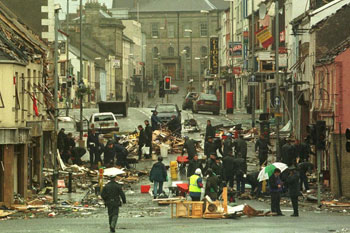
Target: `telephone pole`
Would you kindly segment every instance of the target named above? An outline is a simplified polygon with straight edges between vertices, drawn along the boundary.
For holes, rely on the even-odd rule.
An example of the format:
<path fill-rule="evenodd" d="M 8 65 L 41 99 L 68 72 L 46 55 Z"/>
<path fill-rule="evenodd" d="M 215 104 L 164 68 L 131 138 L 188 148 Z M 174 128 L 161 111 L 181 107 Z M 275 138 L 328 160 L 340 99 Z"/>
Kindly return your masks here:
<path fill-rule="evenodd" d="M 280 159 L 280 135 L 279 131 L 280 119 L 280 104 L 281 100 L 280 96 L 279 71 L 279 39 L 280 41 L 279 32 L 279 1 L 277 0 L 275 2 L 275 30 L 275 70 L 276 90 L 276 101 L 275 101 L 277 117 L 275 114 L 276 124 L 276 134 L 277 138 L 276 143 L 276 157 Z"/>
<path fill-rule="evenodd" d="M 252 73 L 251 77 L 254 83 L 255 81 L 255 77 L 254 79 L 255 71 L 255 23 L 254 4 L 254 0 L 252 0 L 252 25 L 251 29 L 252 33 L 251 32 L 252 50 Z M 252 128 L 256 127 L 255 126 L 255 85 L 253 85 L 252 88 L 252 109 L 251 107 L 252 112 L 251 115 L 252 113 L 251 119 L 252 117 Z"/>

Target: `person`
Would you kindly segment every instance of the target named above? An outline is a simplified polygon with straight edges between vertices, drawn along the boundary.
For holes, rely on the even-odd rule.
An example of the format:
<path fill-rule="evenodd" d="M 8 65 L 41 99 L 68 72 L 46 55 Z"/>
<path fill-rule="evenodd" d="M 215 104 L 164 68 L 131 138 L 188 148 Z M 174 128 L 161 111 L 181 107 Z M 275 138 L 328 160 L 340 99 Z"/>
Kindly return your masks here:
<path fill-rule="evenodd" d="M 233 162 L 234 164 L 234 170 L 236 179 L 237 189 L 238 195 L 243 194 L 245 191 L 245 181 L 247 169 L 247 165 L 245 160 L 242 158 L 235 158 Z"/>
<path fill-rule="evenodd" d="M 245 180 L 246 182 L 247 183 L 251 185 L 251 190 L 250 194 L 255 196 L 258 197 L 262 194 L 261 193 L 262 186 L 260 181 L 259 183 L 258 176 L 260 172 L 259 171 L 255 171 L 257 172 L 254 172 L 247 174 L 247 176 Z"/>
<path fill-rule="evenodd" d="M 214 142 L 213 143 L 213 138 L 211 137 L 209 137 L 207 142 L 205 142 L 204 150 L 204 154 L 208 157 L 206 158 L 209 158 L 211 154 L 215 154 L 216 156 L 216 146 Z"/>
<path fill-rule="evenodd" d="M 63 154 L 64 154 L 63 158 L 62 159 L 65 163 L 69 163 L 68 162 L 72 155 L 72 153 L 75 147 L 75 143 L 74 139 L 72 135 L 72 133 L 68 133 L 66 139 L 65 137 L 65 141 L 64 145 L 65 145 Z"/>
<path fill-rule="evenodd" d="M 211 123 L 211 120 L 207 120 L 206 132 L 205 137 L 205 142 L 207 142 L 210 137 L 213 138 L 215 137 L 215 130 Z"/>
<path fill-rule="evenodd" d="M 225 140 L 224 139 L 223 148 L 223 155 L 224 157 L 230 154 L 232 154 L 233 150 L 233 146 L 234 146 L 232 139 L 232 134 L 227 134 L 227 136 Z"/>
<path fill-rule="evenodd" d="M 211 199 L 212 201 L 216 201 L 218 196 L 219 189 L 218 188 L 218 178 L 214 173 L 212 170 L 213 169 L 208 169 L 207 173 L 208 177 L 206 182 L 205 191 L 205 196 L 207 196 L 208 195 Z"/>
<path fill-rule="evenodd" d="M 90 167 L 91 167 L 95 164 L 97 164 L 97 155 L 98 151 L 99 141 L 98 135 L 97 135 L 95 130 L 93 129 L 88 132 L 87 147 L 89 152 L 90 158 Z"/>
<path fill-rule="evenodd" d="M 182 155 L 184 155 L 186 149 L 188 156 L 188 160 L 192 160 L 197 153 L 195 143 L 193 139 L 191 139 L 187 136 L 185 136 L 185 141 L 183 147 L 181 156 Z"/>
<path fill-rule="evenodd" d="M 153 113 L 151 117 L 151 121 L 152 129 L 153 131 L 158 130 L 159 130 L 162 123 L 158 116 L 157 117 L 158 112 L 157 111 L 153 111 Z"/>
<path fill-rule="evenodd" d="M 198 156 L 196 153 L 191 160 L 190 159 L 187 171 L 187 177 L 191 177 L 194 173 L 195 174 L 196 169 L 199 168 L 202 170 L 203 170 L 203 167 L 201 162 L 199 161 Z"/>
<path fill-rule="evenodd" d="M 235 148 L 235 152 L 236 158 L 243 158 L 245 161 L 247 158 L 247 143 L 243 138 L 243 134 L 240 134 L 238 139 L 234 141 Z"/>
<path fill-rule="evenodd" d="M 197 168 L 194 175 L 193 174 L 190 178 L 189 193 L 192 200 L 193 201 L 200 201 L 201 195 L 201 189 L 203 186 L 202 179 L 201 175 L 202 173 L 200 168 Z"/>
<path fill-rule="evenodd" d="M 58 134 L 57 139 L 57 149 L 58 149 L 61 156 L 63 156 L 63 152 L 65 147 L 65 140 L 67 136 L 65 133 L 65 129 L 63 128 L 61 128 Z"/>
<path fill-rule="evenodd" d="M 104 166 L 109 167 L 113 166 L 114 164 L 114 160 L 116 153 L 115 147 L 113 141 L 109 140 L 106 145 L 104 149 Z"/>
<path fill-rule="evenodd" d="M 142 149 L 145 145 L 146 141 L 145 133 L 143 128 L 142 125 L 139 125 L 138 128 L 139 132 L 138 147 L 139 145 L 138 152 L 138 156 L 139 160 L 141 160 L 142 154 Z"/>
<path fill-rule="evenodd" d="M 283 215 L 280 208 L 280 202 L 281 196 L 280 194 L 282 190 L 282 182 L 280 178 L 281 170 L 277 168 L 275 168 L 274 172 L 270 178 L 269 179 L 269 184 L 271 196 L 271 212 L 276 213 L 278 217 L 279 216 L 283 216 Z"/>
<path fill-rule="evenodd" d="M 307 191 L 309 190 L 309 186 L 308 181 L 307 172 L 310 172 L 314 167 L 314 165 L 312 163 L 308 162 L 302 162 L 297 165 L 299 170 L 300 184 L 300 190 L 302 191 L 304 185 L 305 191 Z"/>
<path fill-rule="evenodd" d="M 268 147 L 268 143 L 265 139 L 263 134 L 261 134 L 260 137 L 255 144 L 255 152 L 258 153 L 259 161 L 259 165 L 262 166 L 267 164 L 268 154 L 269 149 Z"/>
<path fill-rule="evenodd" d="M 288 187 L 289 195 L 292 203 L 293 209 L 293 214 L 290 216 L 294 217 L 298 217 L 299 216 L 298 207 L 298 197 L 300 193 L 299 177 L 298 172 L 297 172 L 295 167 L 293 166 L 287 169 L 289 169 L 289 175 L 286 181 L 286 183 Z"/>
<path fill-rule="evenodd" d="M 222 158 L 224 155 L 224 154 L 222 150 L 222 142 L 220 138 L 215 137 L 213 141 L 214 141 L 215 147 L 215 151 L 217 154 L 217 150 L 218 151 Z"/>
<path fill-rule="evenodd" d="M 167 124 L 168 128 L 173 134 L 177 135 L 181 135 L 181 123 L 178 118 L 174 115 L 173 116 L 172 114 L 171 119 Z"/>
<path fill-rule="evenodd" d="M 153 132 L 148 120 L 146 120 L 144 121 L 145 125 L 145 130 L 146 144 L 145 142 L 146 147 L 149 147 L 149 154 L 146 155 L 148 159 L 149 158 L 152 156 L 152 142 Z"/>
<path fill-rule="evenodd" d="M 159 156 L 158 158 L 158 162 L 153 165 L 150 174 L 150 181 L 154 183 L 153 195 L 155 200 L 157 197 L 157 195 L 161 194 L 163 191 L 163 181 L 164 183 L 167 179 L 167 173 L 165 165 L 162 163 L 163 159 L 163 158 Z M 159 190 L 158 188 L 159 186 Z"/>
<path fill-rule="evenodd" d="M 309 160 L 310 154 L 316 155 L 311 149 L 310 143 L 309 142 L 309 138 L 307 137 L 303 140 L 305 141 L 301 143 L 300 156 L 300 161 L 298 162 L 308 162 Z"/>
<path fill-rule="evenodd" d="M 120 144 L 118 139 L 115 143 L 114 148 L 115 146 L 116 156 L 117 160 L 116 165 L 120 166 L 125 167 L 128 169 L 130 169 L 130 166 L 127 160 L 128 152 L 124 145 Z"/>
<path fill-rule="evenodd" d="M 71 157 L 73 164 L 82 165 L 83 161 L 82 163 L 81 157 L 83 157 L 85 155 L 86 151 L 86 149 L 82 147 L 76 147 L 74 148 L 73 148 Z"/>
<path fill-rule="evenodd" d="M 115 232 L 115 230 L 118 218 L 119 212 L 119 208 L 121 205 L 121 199 L 124 204 L 126 204 L 126 198 L 124 193 L 121 187 L 115 180 L 115 176 L 111 176 L 110 178 L 110 182 L 107 183 L 102 190 L 101 196 L 104 201 L 104 202 L 108 209 L 109 223 L 110 230 L 111 232 Z"/>
<path fill-rule="evenodd" d="M 296 153 L 295 146 L 291 144 L 291 140 L 289 139 L 287 139 L 287 143 L 282 147 L 282 163 L 285 163 L 288 167 L 294 165 L 296 161 Z"/>
<path fill-rule="evenodd" d="M 229 186 L 229 187 L 233 188 L 234 180 L 234 158 L 232 154 L 232 151 L 230 151 L 223 159 L 223 179 Z"/>

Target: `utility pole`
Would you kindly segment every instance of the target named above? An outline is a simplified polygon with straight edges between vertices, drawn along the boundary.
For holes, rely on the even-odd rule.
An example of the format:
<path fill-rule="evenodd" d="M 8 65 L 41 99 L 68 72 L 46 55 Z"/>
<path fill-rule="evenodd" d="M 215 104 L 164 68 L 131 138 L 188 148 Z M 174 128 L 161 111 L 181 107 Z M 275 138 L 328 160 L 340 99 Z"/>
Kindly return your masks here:
<path fill-rule="evenodd" d="M 193 78 L 193 69 L 192 71 L 193 67 L 193 55 L 192 40 L 192 28 L 190 31 L 190 74 L 191 76 L 189 77 Z M 200 90 L 197 91 L 200 92 Z"/>
<path fill-rule="evenodd" d="M 252 0 L 252 25 L 251 32 L 252 50 L 252 74 L 251 78 L 253 79 L 255 74 L 255 19 L 254 4 L 254 0 Z M 255 125 L 255 85 L 252 86 L 253 91 L 252 96 L 252 126 L 254 129 Z M 255 80 L 251 80 L 254 81 L 255 83 Z"/>
<path fill-rule="evenodd" d="M 53 140 L 54 138 L 53 149 L 54 161 L 53 182 L 53 201 L 56 205 L 58 197 L 58 174 L 57 159 L 58 155 L 57 150 L 57 142 L 58 120 L 58 28 L 59 20 L 58 16 L 60 8 L 59 4 L 56 4 L 55 7 L 55 26 L 54 24 L 55 32 L 54 54 L 54 106 L 55 110 L 54 119 L 54 135 Z"/>
<path fill-rule="evenodd" d="M 69 0 L 67 0 L 67 4 L 66 23 L 66 45 L 67 43 L 66 50 L 66 59 L 67 61 L 66 84 L 69 80 L 70 73 L 70 69 L 69 50 Z M 71 87 L 68 87 L 68 84 L 67 84 L 67 88 L 66 105 L 66 115 L 68 118 L 69 114 L 69 110 L 71 106 L 71 102 L 70 98 L 71 92 Z M 72 80 L 69 81 L 72 83 Z"/>
<path fill-rule="evenodd" d="M 82 27 L 82 9 L 83 3 L 82 5 L 82 0 L 80 0 L 80 65 L 79 82 L 79 88 L 82 88 L 83 86 L 83 63 L 82 42 L 82 32 L 83 28 Z M 79 138 L 81 142 L 83 139 L 83 96 L 81 92 L 80 99 L 80 138 Z"/>
<path fill-rule="evenodd" d="M 275 103 L 276 107 L 276 113 L 278 113 L 278 116 L 275 116 L 276 122 L 276 133 L 277 137 L 276 144 L 276 157 L 280 159 L 280 135 L 279 131 L 280 119 L 280 99 L 279 76 L 279 38 L 280 40 L 279 33 L 279 1 L 277 0 L 275 2 L 275 24 L 275 66 L 276 92 L 276 99 Z"/>

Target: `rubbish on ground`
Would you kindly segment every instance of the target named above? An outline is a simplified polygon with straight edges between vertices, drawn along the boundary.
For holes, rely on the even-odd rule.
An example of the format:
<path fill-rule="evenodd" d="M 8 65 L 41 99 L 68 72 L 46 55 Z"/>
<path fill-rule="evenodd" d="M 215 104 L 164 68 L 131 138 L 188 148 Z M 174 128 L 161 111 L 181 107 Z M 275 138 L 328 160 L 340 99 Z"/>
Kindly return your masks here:
<path fill-rule="evenodd" d="M 125 170 L 124 172 L 123 170 L 113 167 L 111 168 L 104 169 L 104 171 L 103 175 L 106 176 L 114 176 L 121 175 L 125 174 Z"/>

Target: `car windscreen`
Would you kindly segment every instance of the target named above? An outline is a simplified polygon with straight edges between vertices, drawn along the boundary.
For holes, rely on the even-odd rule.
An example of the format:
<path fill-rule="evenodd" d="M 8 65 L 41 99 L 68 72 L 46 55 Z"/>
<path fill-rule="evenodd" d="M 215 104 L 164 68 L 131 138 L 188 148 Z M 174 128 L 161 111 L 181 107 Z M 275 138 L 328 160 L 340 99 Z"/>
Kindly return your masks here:
<path fill-rule="evenodd" d="M 216 95 L 210 94 L 201 94 L 200 99 L 205 100 L 217 101 L 217 99 Z"/>
<path fill-rule="evenodd" d="M 95 122 L 100 121 L 114 121 L 114 117 L 111 115 L 98 115 L 100 116 L 95 116 L 94 119 Z"/>
<path fill-rule="evenodd" d="M 158 107 L 157 105 L 156 111 L 159 112 L 176 112 L 176 109 L 175 105 L 159 105 Z"/>

